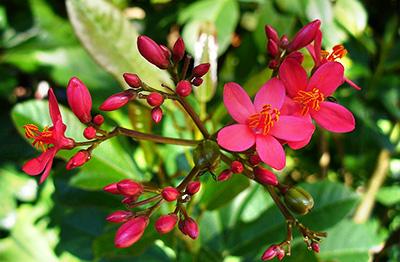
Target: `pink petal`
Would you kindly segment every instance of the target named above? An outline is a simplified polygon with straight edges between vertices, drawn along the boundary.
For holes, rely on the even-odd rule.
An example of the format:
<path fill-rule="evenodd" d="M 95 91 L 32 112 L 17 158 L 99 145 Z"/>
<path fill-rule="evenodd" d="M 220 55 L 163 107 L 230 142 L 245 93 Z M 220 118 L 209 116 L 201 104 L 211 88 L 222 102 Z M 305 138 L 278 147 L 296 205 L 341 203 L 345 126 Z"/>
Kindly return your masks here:
<path fill-rule="evenodd" d="M 284 102 L 284 103 L 280 111 L 281 115 L 287 115 L 298 116 L 302 116 L 302 112 L 301 114 L 302 109 L 301 105 L 293 100 L 287 96 L 286 95 Z"/>
<path fill-rule="evenodd" d="M 270 131 L 270 134 L 277 138 L 287 141 L 301 141 L 306 139 L 311 136 L 314 131 L 315 127 L 309 119 L 303 117 L 287 116 L 281 116 Z"/>
<path fill-rule="evenodd" d="M 239 124 L 235 124 L 223 128 L 218 132 L 217 141 L 220 146 L 226 149 L 231 151 L 238 152 L 246 150 L 253 146 L 255 142 L 255 136 L 251 129 L 247 125 Z"/>
<path fill-rule="evenodd" d="M 344 78 L 344 79 L 346 82 L 347 83 L 352 87 L 357 90 L 361 90 L 361 87 L 360 87 L 351 80 L 345 77 Z"/>
<path fill-rule="evenodd" d="M 52 88 L 50 88 L 48 92 L 49 110 L 51 119 L 52 119 L 53 124 L 59 119 L 61 119 L 61 115 L 56 97 Z"/>
<path fill-rule="evenodd" d="M 318 124 L 329 131 L 339 133 L 343 133 L 352 131 L 355 127 L 355 120 L 353 114 L 349 110 L 342 106 L 336 103 L 326 101 L 320 104 L 320 110 L 318 111 L 311 112 L 311 115 Z"/>
<path fill-rule="evenodd" d="M 292 59 L 285 59 L 281 65 L 279 71 L 279 76 L 282 81 L 283 82 L 289 97 L 293 97 L 296 96 L 299 90 L 305 90 L 307 85 L 307 74 L 301 65 L 296 60 Z"/>
<path fill-rule="evenodd" d="M 297 150 L 302 148 L 308 145 L 309 144 L 312 137 L 312 136 L 311 134 L 308 138 L 302 141 L 294 141 L 296 142 L 292 141 L 287 143 L 290 148 L 294 150 Z M 315 131 L 315 126 L 314 129 Z"/>
<path fill-rule="evenodd" d="M 257 93 L 254 100 L 254 104 L 256 111 L 260 112 L 263 108 L 263 106 L 269 104 L 274 108 L 280 109 L 281 108 L 284 101 L 285 95 L 285 88 L 283 84 L 280 80 L 276 78 L 272 78 L 272 79 L 265 83 Z"/>
<path fill-rule="evenodd" d="M 249 116 L 256 113 L 254 106 L 249 96 L 239 84 L 232 82 L 225 84 L 224 89 L 223 97 L 225 106 L 232 117 L 235 120 L 239 123 L 245 124 Z"/>
<path fill-rule="evenodd" d="M 321 50 L 322 38 L 322 34 L 321 30 L 318 30 L 315 37 L 314 42 L 314 52 L 316 60 L 315 66 L 316 64 L 317 68 L 321 63 Z"/>
<path fill-rule="evenodd" d="M 52 157 L 55 150 L 54 148 L 50 148 L 39 156 L 35 158 L 28 161 L 23 165 L 22 170 L 29 175 L 34 176 L 41 174 Z"/>
<path fill-rule="evenodd" d="M 256 138 L 256 150 L 262 161 L 271 167 L 275 169 L 280 170 L 284 168 L 286 163 L 286 158 L 284 150 L 281 144 L 274 137 L 269 135 L 265 136 L 258 135 Z"/>
<path fill-rule="evenodd" d="M 44 182 L 49 175 L 52 167 L 53 162 L 56 152 L 56 150 L 54 150 L 53 153 L 50 158 L 42 175 L 39 182 L 40 184 Z"/>
<path fill-rule="evenodd" d="M 343 82 L 344 78 L 344 68 L 340 63 L 336 62 L 326 62 L 319 67 L 311 77 L 308 85 L 307 90 L 311 90 L 315 88 L 319 89 L 326 97 L 331 95 Z"/>

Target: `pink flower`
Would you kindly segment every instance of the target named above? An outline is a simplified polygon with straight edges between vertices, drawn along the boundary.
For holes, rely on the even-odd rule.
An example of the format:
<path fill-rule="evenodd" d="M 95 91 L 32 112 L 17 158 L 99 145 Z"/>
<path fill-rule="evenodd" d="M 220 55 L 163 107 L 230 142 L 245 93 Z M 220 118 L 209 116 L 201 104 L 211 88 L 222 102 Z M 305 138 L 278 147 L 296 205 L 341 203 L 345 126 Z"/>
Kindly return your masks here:
<path fill-rule="evenodd" d="M 321 65 L 325 63 L 330 61 L 332 62 L 342 58 L 343 57 L 347 54 L 347 50 L 345 49 L 343 45 L 336 45 L 332 48 L 332 52 L 330 54 L 328 51 L 324 50 L 321 49 L 322 35 L 322 31 L 318 30 L 315 37 L 314 43 L 312 44 L 307 45 L 306 47 L 313 59 L 315 64 L 315 68 L 317 68 Z M 352 81 L 344 76 L 343 77 L 344 79 L 349 85 L 358 90 L 361 90 L 361 87 L 360 87 Z"/>
<path fill-rule="evenodd" d="M 273 78 L 266 83 L 257 93 L 254 100 L 254 105 L 251 101 L 250 98 L 240 85 L 232 82 L 225 85 L 223 97 L 225 106 L 232 118 L 239 123 L 225 127 L 219 131 L 217 139 L 219 145 L 224 148 L 231 151 L 238 152 L 244 151 L 250 148 L 255 144 L 257 152 L 263 162 L 276 169 L 280 170 L 285 166 L 286 160 L 285 153 L 281 144 L 278 139 L 286 141 L 301 141 L 312 135 L 314 128 L 312 123 L 301 118 L 287 115 L 282 115 L 280 110 L 283 104 L 285 96 L 285 88 L 281 81 L 277 78 Z"/>
<path fill-rule="evenodd" d="M 57 100 L 52 89 L 49 89 L 48 95 L 49 97 L 49 111 L 53 126 L 46 128 L 42 131 L 39 131 L 38 127 L 32 124 L 24 125 L 26 138 L 34 139 L 33 145 L 40 148 L 44 151 L 39 157 L 29 160 L 23 165 L 22 170 L 29 175 L 36 176 L 41 174 L 40 183 L 43 183 L 48 176 L 50 172 L 54 158 L 57 152 L 62 149 L 72 149 L 74 146 L 74 141 L 70 138 L 65 137 L 66 126 L 62 121 L 62 116 L 61 116 Z"/>
<path fill-rule="evenodd" d="M 355 120 L 351 112 L 344 107 L 336 103 L 327 101 L 326 98 L 331 95 L 343 82 L 343 74 L 344 68 L 339 62 L 327 62 L 321 65 L 309 79 L 307 79 L 307 73 L 299 63 L 292 59 L 286 59 L 282 64 L 279 71 L 279 76 L 286 88 L 288 97 L 286 98 L 284 111 L 292 114 L 301 116 L 311 122 L 311 118 L 315 120 L 320 126 L 329 131 L 338 133 L 351 132 L 355 127 Z M 294 143 L 288 142 L 289 146 L 296 149 L 301 147 L 308 143 L 309 137 L 306 140 Z"/>

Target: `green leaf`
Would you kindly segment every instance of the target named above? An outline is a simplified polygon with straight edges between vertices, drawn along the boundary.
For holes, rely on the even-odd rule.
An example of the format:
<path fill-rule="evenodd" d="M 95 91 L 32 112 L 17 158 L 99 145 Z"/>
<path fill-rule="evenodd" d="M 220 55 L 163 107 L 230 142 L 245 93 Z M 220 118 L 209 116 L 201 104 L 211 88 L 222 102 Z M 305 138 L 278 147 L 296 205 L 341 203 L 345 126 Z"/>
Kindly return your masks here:
<path fill-rule="evenodd" d="M 202 26 L 206 23 L 210 23 L 215 26 L 217 36 L 218 52 L 219 55 L 223 54 L 230 44 L 232 35 L 236 27 L 239 20 L 239 6 L 236 0 L 222 0 L 218 1 L 210 0 L 201 0 L 193 3 L 180 12 L 178 19 L 178 22 L 182 24 L 186 23 L 183 29 L 182 35 L 188 50 L 191 54 L 195 55 L 195 44 L 199 35 Z"/>
<path fill-rule="evenodd" d="M 70 0 L 66 1 L 68 14 L 76 34 L 88 51 L 100 65 L 108 71 L 125 86 L 122 75 L 125 72 L 137 73 L 143 81 L 154 87 L 159 87 L 161 83 L 171 84 L 170 76 L 164 71 L 159 69 L 145 60 L 139 53 L 136 45 L 138 33 L 129 21 L 125 17 L 121 10 L 120 10 L 105 0 L 93 0 L 89 1 L 81 0 Z"/>
<path fill-rule="evenodd" d="M 342 26 L 349 32 L 354 36 L 360 35 L 365 29 L 367 25 L 367 15 L 366 11 L 362 5 L 358 0 L 337 0 L 334 6 L 334 11 L 335 21 Z"/>
<path fill-rule="evenodd" d="M 380 188 L 377 195 L 377 200 L 384 205 L 389 206 L 393 205 L 397 203 L 400 203 L 400 186 L 392 185 L 394 186 L 389 186 Z"/>
<path fill-rule="evenodd" d="M 124 146 L 124 139 L 116 139 L 114 138 L 103 143 L 99 147 L 94 150 L 91 160 L 81 168 L 79 173 L 73 177 L 71 181 L 72 185 L 86 189 L 99 189 L 103 187 L 107 184 L 125 178 L 131 178 L 140 181 L 150 179 L 137 170 L 137 169 L 129 151 Z M 23 135 L 23 130 L 22 126 L 29 123 L 35 124 L 41 128 L 45 126 L 51 126 L 51 122 L 48 111 L 48 105 L 47 101 L 28 101 L 19 104 L 14 107 L 12 111 L 12 119 L 19 132 Z M 85 126 L 80 123 L 70 110 L 60 105 L 60 109 L 63 116 L 63 121 L 67 124 L 66 136 L 70 137 L 78 141 L 83 141 L 82 133 Z M 64 159 L 71 157 L 77 150 L 60 150 L 58 156 Z"/>

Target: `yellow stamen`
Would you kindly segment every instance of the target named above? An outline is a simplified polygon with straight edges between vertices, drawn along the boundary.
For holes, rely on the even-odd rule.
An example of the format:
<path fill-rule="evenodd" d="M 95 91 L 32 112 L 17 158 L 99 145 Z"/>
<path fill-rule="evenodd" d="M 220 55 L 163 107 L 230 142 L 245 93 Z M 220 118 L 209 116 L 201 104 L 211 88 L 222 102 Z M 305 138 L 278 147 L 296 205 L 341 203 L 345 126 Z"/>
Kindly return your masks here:
<path fill-rule="evenodd" d="M 279 121 L 280 112 L 277 108 L 272 109 L 271 105 L 267 104 L 269 105 L 264 105 L 262 111 L 253 115 L 251 115 L 248 119 L 248 126 L 254 130 L 256 132 L 265 135 L 267 135 L 272 127 L 273 127 L 275 122 Z"/>
<path fill-rule="evenodd" d="M 310 109 L 310 108 L 316 111 L 320 111 L 320 103 L 324 101 L 325 99 L 324 95 L 321 93 L 319 89 L 315 88 L 314 89 L 310 91 L 306 91 L 300 90 L 297 94 L 297 96 L 293 98 L 294 101 L 299 103 L 302 105 L 302 109 L 301 114 L 304 115 L 308 113 Z"/>

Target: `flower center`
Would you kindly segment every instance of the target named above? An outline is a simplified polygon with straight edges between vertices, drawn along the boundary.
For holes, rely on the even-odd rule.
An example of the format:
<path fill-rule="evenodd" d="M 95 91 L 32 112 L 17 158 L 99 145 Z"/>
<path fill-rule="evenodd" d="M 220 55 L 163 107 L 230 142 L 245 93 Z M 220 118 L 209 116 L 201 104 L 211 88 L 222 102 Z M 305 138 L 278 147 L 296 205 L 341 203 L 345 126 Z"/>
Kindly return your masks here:
<path fill-rule="evenodd" d="M 260 134 L 267 135 L 272 127 L 273 127 L 275 122 L 279 121 L 280 112 L 278 109 L 274 108 L 269 104 L 265 105 L 264 104 L 262 111 L 258 113 L 251 115 L 248 119 L 248 126 L 253 129 L 254 133 Z"/>
<path fill-rule="evenodd" d="M 329 52 L 325 50 L 321 50 L 321 53 L 322 59 L 326 59 L 328 61 L 336 61 L 336 59 L 340 59 L 344 57 L 347 53 L 347 51 L 344 47 L 343 45 L 336 45 L 332 48 L 332 52 L 330 54 Z"/>
<path fill-rule="evenodd" d="M 324 101 L 325 99 L 324 95 L 321 93 L 319 89 L 315 88 L 310 91 L 305 91 L 301 90 L 296 94 L 298 95 L 293 98 L 294 101 L 299 103 L 302 105 L 302 109 L 301 114 L 304 115 L 308 113 L 310 109 L 310 108 L 316 111 L 320 111 L 320 103 Z"/>
<path fill-rule="evenodd" d="M 47 145 L 51 144 L 53 143 L 52 136 L 53 138 L 53 133 L 51 129 L 52 128 L 45 127 L 42 132 L 39 129 L 36 125 L 32 124 L 26 124 L 28 125 L 24 125 L 25 132 L 25 136 L 29 139 L 35 139 L 32 143 L 32 145 L 39 149 L 40 148 L 44 151 L 48 150 L 47 149 Z"/>

